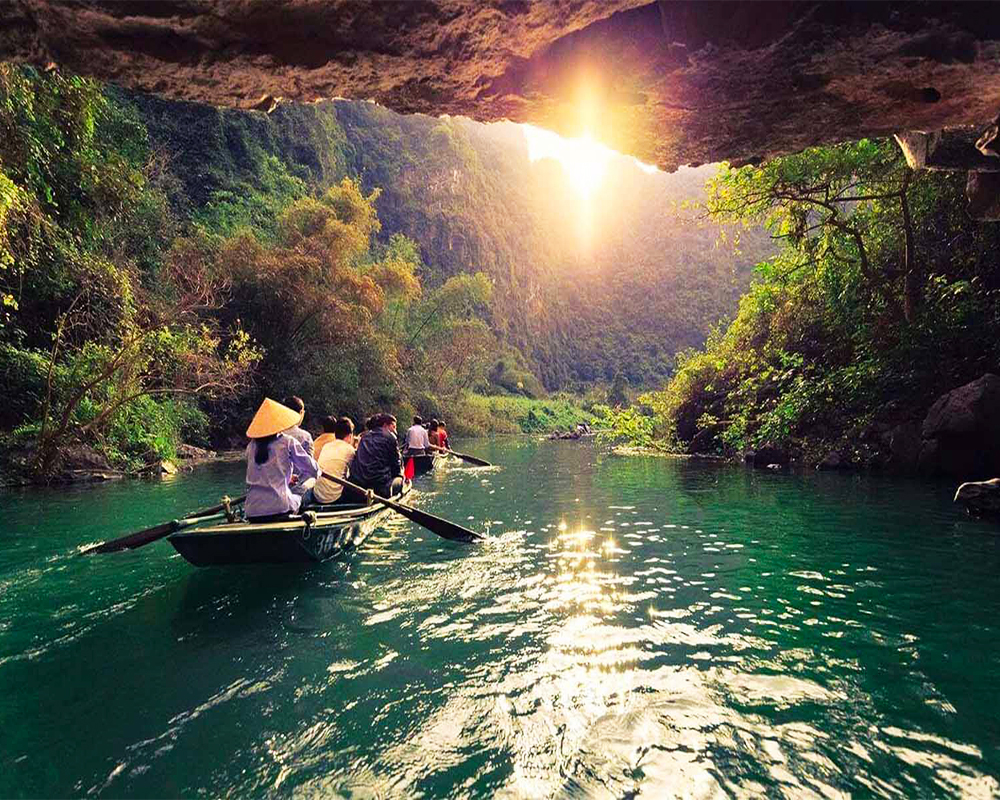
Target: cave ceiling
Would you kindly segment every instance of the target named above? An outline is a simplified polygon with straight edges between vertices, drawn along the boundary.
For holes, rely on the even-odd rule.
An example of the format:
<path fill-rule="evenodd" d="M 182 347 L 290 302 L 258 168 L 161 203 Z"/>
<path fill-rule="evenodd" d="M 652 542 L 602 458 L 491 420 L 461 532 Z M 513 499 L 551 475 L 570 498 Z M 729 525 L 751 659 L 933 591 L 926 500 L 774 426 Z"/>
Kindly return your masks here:
<path fill-rule="evenodd" d="M 176 99 L 265 111 L 281 101 L 311 102 L 332 97 L 372 100 L 402 113 L 461 114 L 483 121 L 506 119 L 537 124 L 570 136 L 587 133 L 616 149 L 665 168 L 722 160 L 745 163 L 819 144 L 877 135 L 962 129 L 969 143 L 969 166 L 960 156 L 947 167 L 990 171 L 997 156 L 974 145 L 1000 111 L 1000 12 L 991 3 L 857 2 L 645 2 L 641 0 L 544 0 L 364 2 L 311 0 L 0 0 L 0 59 L 60 68 Z M 934 139 L 913 156 L 931 167 Z"/>

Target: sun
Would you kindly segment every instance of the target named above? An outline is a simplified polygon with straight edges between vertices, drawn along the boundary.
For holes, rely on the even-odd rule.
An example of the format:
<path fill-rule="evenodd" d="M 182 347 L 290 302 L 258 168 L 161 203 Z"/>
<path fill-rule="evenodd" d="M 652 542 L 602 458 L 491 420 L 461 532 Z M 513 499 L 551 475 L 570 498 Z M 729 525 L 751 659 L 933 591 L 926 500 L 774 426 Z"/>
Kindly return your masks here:
<path fill-rule="evenodd" d="M 618 154 L 597 142 L 589 135 L 576 138 L 564 138 L 554 133 L 529 125 L 522 125 L 528 148 L 529 160 L 533 162 L 546 158 L 552 158 L 560 163 L 570 183 L 583 198 L 590 198 L 600 186 L 606 174 L 608 165 Z"/>
<path fill-rule="evenodd" d="M 560 163 L 569 181 L 583 199 L 588 199 L 598 190 L 605 178 L 610 162 L 617 158 L 628 158 L 646 172 L 655 172 L 656 168 L 612 150 L 596 141 L 588 134 L 575 138 L 565 138 L 549 131 L 526 124 L 521 126 L 527 143 L 529 160 L 533 162 L 546 158 L 553 159 Z"/>

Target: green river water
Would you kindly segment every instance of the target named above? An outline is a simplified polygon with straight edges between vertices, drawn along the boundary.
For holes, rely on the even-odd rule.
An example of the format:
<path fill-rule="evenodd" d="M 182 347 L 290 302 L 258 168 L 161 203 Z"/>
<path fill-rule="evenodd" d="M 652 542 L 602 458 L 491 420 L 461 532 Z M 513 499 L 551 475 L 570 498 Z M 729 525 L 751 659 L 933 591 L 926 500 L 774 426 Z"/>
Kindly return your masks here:
<path fill-rule="evenodd" d="M 0 493 L 0 797 L 196 797 L 996 797 L 1000 785 L 1000 527 L 967 519 L 951 502 L 952 485 L 832 474 L 784 475 L 721 465 L 608 455 L 589 443 L 511 440 L 464 442 L 461 449 L 492 460 L 497 468 L 450 467 L 418 480 L 415 505 L 492 535 L 485 545 L 452 544 L 396 518 L 346 560 L 308 567 L 193 568 L 165 540 L 131 553 L 82 557 L 78 547 L 213 504 L 223 492 L 240 493 L 242 466 L 218 464 L 174 479 L 63 490 Z"/>

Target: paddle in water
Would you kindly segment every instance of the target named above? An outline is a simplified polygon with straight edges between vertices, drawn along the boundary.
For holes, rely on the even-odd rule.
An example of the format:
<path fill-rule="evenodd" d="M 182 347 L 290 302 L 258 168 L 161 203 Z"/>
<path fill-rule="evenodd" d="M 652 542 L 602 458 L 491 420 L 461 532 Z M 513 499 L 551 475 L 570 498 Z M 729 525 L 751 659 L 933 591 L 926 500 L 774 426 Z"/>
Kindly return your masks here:
<path fill-rule="evenodd" d="M 223 512 L 232 507 L 243 503 L 247 499 L 245 495 L 212 507 L 194 512 L 181 519 L 175 519 L 101 544 L 89 546 L 81 552 L 85 554 L 118 552 L 122 550 L 133 549 L 144 546 L 165 537 L 174 532 L 190 526 L 196 522 Z"/>
<path fill-rule="evenodd" d="M 438 535 L 444 538 L 456 541 L 469 542 L 479 541 L 487 538 L 481 534 L 424 511 L 402 504 L 390 499 L 375 495 L 374 500 L 383 504 L 405 517 Z M 367 495 L 367 490 L 345 479 L 323 472 L 322 476 L 362 495 Z"/>
<path fill-rule="evenodd" d="M 461 453 L 434 445 L 430 445 L 431 448 L 437 450 L 442 453 L 452 455 L 460 459 L 479 466 L 487 467 L 494 466 L 489 462 L 470 455 Z"/>

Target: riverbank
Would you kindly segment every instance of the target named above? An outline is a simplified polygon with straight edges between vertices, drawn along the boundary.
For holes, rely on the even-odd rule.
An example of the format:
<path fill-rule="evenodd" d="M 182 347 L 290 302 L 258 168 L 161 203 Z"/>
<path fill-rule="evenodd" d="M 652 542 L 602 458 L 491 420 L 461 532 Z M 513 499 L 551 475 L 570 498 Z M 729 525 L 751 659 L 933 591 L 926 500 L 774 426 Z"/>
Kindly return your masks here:
<path fill-rule="evenodd" d="M 54 484 L 58 485 L 100 483 L 128 478 L 148 478 L 173 475 L 207 465 L 239 461 L 243 456 L 242 449 L 231 449 L 216 451 L 185 444 L 176 446 L 174 458 L 155 460 L 137 470 L 116 469 L 105 454 L 96 448 L 85 445 L 72 445 L 62 450 L 58 460 L 58 466 L 47 478 L 40 478 L 32 469 L 33 452 L 29 447 L 13 445 L 8 441 L 7 446 L 0 450 L 0 489 Z"/>
<path fill-rule="evenodd" d="M 711 461 L 725 463 L 738 463 L 738 460 L 719 455 L 699 454 L 694 454 L 679 452 L 674 450 L 620 444 L 611 448 L 612 454 L 625 457 L 636 456 L 646 456 L 685 461 Z"/>

